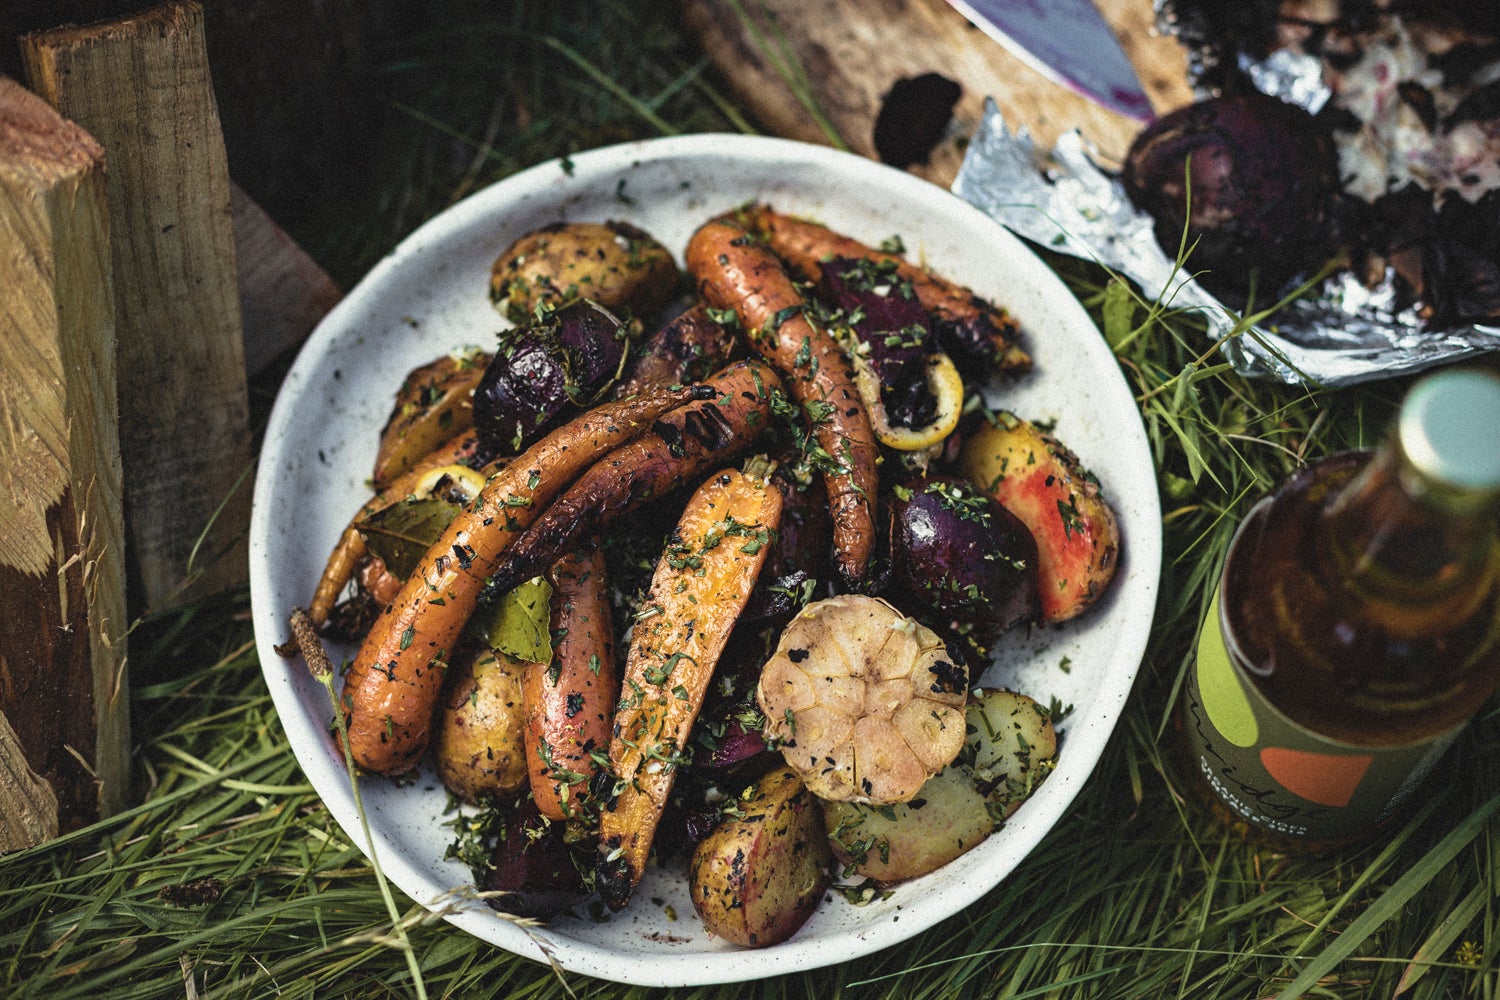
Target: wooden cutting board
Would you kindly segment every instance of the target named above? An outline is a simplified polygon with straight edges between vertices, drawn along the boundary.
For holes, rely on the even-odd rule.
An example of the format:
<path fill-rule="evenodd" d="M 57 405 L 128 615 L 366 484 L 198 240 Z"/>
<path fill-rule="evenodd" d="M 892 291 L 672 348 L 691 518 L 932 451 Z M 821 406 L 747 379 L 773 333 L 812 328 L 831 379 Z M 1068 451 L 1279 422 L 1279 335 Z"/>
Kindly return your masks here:
<path fill-rule="evenodd" d="M 1108 162 L 1121 159 L 1141 124 L 1105 109 L 1046 79 L 967 21 L 943 0 L 683 0 L 684 19 L 738 98 L 774 134 L 815 142 L 829 143 L 827 135 L 786 79 L 805 76 L 807 93 L 853 151 L 874 157 L 873 125 L 886 96 L 897 81 L 937 72 L 963 88 L 948 130 L 925 165 L 912 166 L 912 171 L 947 187 L 961 164 L 964 143 L 979 123 L 985 98 L 993 96 L 1011 127 L 1024 126 L 1043 149 L 1050 149 L 1060 134 L 1076 127 Z M 1152 0 L 1097 0 L 1098 7 L 1120 38 L 1157 112 L 1191 102 L 1184 51 L 1175 41 L 1154 32 Z"/>

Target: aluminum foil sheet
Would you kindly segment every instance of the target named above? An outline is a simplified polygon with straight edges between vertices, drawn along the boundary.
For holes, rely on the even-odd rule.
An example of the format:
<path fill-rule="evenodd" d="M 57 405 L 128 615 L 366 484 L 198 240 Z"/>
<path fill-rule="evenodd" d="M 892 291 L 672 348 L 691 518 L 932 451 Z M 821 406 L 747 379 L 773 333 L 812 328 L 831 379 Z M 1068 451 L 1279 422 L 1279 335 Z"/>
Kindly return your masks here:
<path fill-rule="evenodd" d="M 1051 151 L 1039 151 L 1025 130 L 1010 131 L 994 101 L 990 100 L 953 185 L 954 192 L 1027 240 L 1056 251 L 1091 260 L 1136 282 L 1146 296 L 1200 312 L 1214 341 L 1232 332 L 1239 316 L 1176 267 L 1157 244 L 1150 217 L 1134 208 L 1116 174 L 1100 166 L 1079 132 L 1066 133 Z M 1407 374 L 1483 352 L 1500 350 L 1500 326 L 1473 326 L 1437 331 L 1424 328 L 1414 313 L 1392 311 L 1395 294 L 1390 282 L 1372 289 L 1347 274 L 1332 276 L 1323 286 L 1275 314 L 1270 321 L 1225 341 L 1222 352 L 1239 373 L 1297 384 L 1308 382 L 1334 387 Z M 1262 87 L 1298 87 L 1304 95 L 1315 94 L 1294 67 L 1280 66 L 1267 71 Z"/>

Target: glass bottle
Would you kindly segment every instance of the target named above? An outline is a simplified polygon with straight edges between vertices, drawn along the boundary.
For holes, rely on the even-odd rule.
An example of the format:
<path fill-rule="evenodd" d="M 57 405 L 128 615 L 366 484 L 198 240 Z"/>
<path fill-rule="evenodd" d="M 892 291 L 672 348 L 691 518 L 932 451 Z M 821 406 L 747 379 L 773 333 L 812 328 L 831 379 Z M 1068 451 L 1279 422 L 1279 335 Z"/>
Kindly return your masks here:
<path fill-rule="evenodd" d="M 1500 378 L 1471 369 L 1426 376 L 1408 392 L 1391 433 L 1378 451 L 1338 454 L 1302 468 L 1252 509 L 1232 540 L 1220 584 L 1202 628 L 1178 713 L 1189 765 L 1213 797 L 1216 812 L 1277 842 L 1319 847 L 1358 842 L 1398 815 L 1465 724 L 1500 682 L 1500 546 L 1496 530 L 1500 477 Z"/>

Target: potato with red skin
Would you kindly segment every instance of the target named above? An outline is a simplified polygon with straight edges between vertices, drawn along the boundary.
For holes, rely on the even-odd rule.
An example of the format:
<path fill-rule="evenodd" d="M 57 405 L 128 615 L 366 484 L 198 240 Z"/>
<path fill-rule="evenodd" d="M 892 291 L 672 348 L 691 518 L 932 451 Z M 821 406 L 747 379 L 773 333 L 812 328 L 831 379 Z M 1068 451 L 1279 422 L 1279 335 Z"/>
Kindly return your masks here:
<path fill-rule="evenodd" d="M 985 425 L 967 438 L 960 456 L 963 473 L 1025 524 L 1037 543 L 1041 619 L 1058 623 L 1081 614 L 1107 590 L 1120 558 L 1121 539 L 1117 519 L 1102 494 L 1098 481 L 1083 468 L 1077 457 L 1052 435 L 1013 414 L 1000 412 L 994 423 Z"/>
<path fill-rule="evenodd" d="M 748 947 L 765 947 L 788 939 L 813 914 L 830 882 L 831 854 L 819 803 L 790 768 L 782 765 L 764 776 L 726 811 L 726 818 L 695 849 L 690 868 L 690 896 L 708 932 L 735 944 Z"/>

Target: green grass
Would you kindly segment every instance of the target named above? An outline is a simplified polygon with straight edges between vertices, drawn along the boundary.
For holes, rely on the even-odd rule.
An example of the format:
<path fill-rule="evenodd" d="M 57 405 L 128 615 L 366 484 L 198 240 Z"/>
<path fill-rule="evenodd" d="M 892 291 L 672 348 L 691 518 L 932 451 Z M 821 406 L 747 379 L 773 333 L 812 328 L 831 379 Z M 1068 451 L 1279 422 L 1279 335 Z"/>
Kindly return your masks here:
<path fill-rule="evenodd" d="M 1203 814 L 1180 783 L 1172 751 L 1170 706 L 1229 534 L 1251 500 L 1305 459 L 1378 440 L 1404 386 L 1392 383 L 1328 393 L 1248 381 L 1221 369 L 1191 319 L 1146 306 L 1094 267 L 1049 257 L 1101 323 L 1137 396 L 1159 470 L 1166 538 L 1159 610 L 1139 682 L 1097 771 L 1063 821 L 1009 879 L 972 906 L 901 945 L 855 963 L 738 986 L 672 991 L 680 998 L 902 997 L 1193 998 L 1337 997 L 1492 998 L 1497 995 L 1500 718 L 1489 708 L 1422 795 L 1417 815 L 1370 848 L 1319 857 L 1288 856 L 1242 842 Z M 399 934 L 368 863 L 333 821 L 298 770 L 261 679 L 243 592 L 142 623 L 131 637 L 139 806 L 122 816 L 0 861 L 0 997 L 328 997 L 644 997 L 661 994 L 552 971 L 476 941 L 396 897 Z M 368 177 L 321 217 L 283 220 L 332 272 L 349 282 L 416 225 L 467 192 L 538 160 L 628 138 L 744 125 L 680 30 L 672 4 L 603 3 L 585 20 L 542 4 L 456 6 L 452 20 L 385 53 L 376 87 L 388 110 L 386 129 L 372 141 Z"/>

